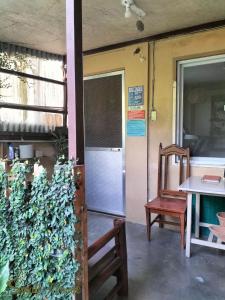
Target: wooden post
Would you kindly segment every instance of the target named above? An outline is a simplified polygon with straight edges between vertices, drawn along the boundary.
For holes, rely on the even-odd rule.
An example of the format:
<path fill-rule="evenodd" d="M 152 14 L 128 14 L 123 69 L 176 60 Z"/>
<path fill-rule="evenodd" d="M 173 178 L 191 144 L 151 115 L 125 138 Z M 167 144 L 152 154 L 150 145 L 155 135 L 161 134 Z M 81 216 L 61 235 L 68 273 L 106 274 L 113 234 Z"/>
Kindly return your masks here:
<path fill-rule="evenodd" d="M 124 222 L 119 219 L 115 219 L 114 222 L 114 227 L 118 225 L 122 224 L 122 226 L 120 230 L 118 236 L 117 234 L 115 238 L 116 240 L 116 247 L 117 255 L 122 259 L 122 263 L 120 268 L 118 272 L 117 273 L 117 278 L 118 284 L 121 283 L 122 283 L 122 288 L 119 290 L 118 295 L 123 296 L 128 296 L 128 279 L 127 260 L 127 254 L 126 237 L 126 233 L 125 222 Z"/>
<path fill-rule="evenodd" d="M 66 0 L 66 26 L 67 48 L 67 99 L 68 123 L 69 158 L 77 159 L 79 164 L 84 164 L 84 142 L 83 109 L 83 74 L 82 51 L 82 0 Z M 80 221 L 77 229 L 81 233 L 82 239 L 80 249 L 77 255 L 77 258 L 81 265 L 80 281 L 81 283 L 81 294 L 76 295 L 76 299 L 89 300 L 88 291 L 88 268 L 87 245 L 87 212 L 85 203 L 84 182 L 84 167 L 78 166 L 74 169 L 76 178 L 79 177 L 79 181 L 76 194 L 75 201 L 76 214 Z"/>
<path fill-rule="evenodd" d="M 69 155 L 70 158 L 79 159 L 78 163 L 83 165 L 84 161 L 84 142 L 83 109 L 83 74 L 82 51 L 82 0 L 66 0 L 66 26 L 67 48 L 67 91 L 68 121 L 68 125 Z"/>
<path fill-rule="evenodd" d="M 76 214 L 79 219 L 79 223 L 77 224 L 76 229 L 82 236 L 82 244 L 78 247 L 77 251 L 77 255 L 76 257 L 79 261 L 81 265 L 81 271 L 75 284 L 81 285 L 81 293 L 75 298 L 78 299 L 89 300 L 88 285 L 88 242 L 87 235 L 88 237 L 87 228 L 87 210 L 84 196 L 85 194 L 84 167 L 83 165 L 75 167 L 74 172 L 76 180 L 76 185 L 75 206 Z"/>

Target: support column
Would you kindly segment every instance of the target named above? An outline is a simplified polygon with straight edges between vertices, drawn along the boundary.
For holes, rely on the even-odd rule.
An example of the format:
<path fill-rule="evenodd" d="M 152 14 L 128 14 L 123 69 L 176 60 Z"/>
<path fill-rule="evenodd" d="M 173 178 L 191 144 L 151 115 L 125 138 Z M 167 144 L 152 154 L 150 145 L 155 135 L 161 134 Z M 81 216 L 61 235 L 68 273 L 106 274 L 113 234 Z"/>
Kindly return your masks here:
<path fill-rule="evenodd" d="M 67 92 L 68 122 L 68 129 L 69 151 L 69 158 L 79 159 L 78 163 L 83 165 L 84 161 L 84 145 L 83 102 L 83 73 L 82 50 L 82 0 L 66 0 L 66 27 L 67 49 Z"/>
<path fill-rule="evenodd" d="M 83 73 L 82 50 L 82 0 L 66 0 L 66 27 L 67 49 L 67 98 L 68 122 L 69 159 L 70 158 L 78 159 L 78 164 L 84 164 L 84 143 L 83 92 Z M 79 178 L 79 188 L 76 195 L 75 200 L 76 214 L 80 221 L 77 226 L 76 230 L 81 233 L 82 241 L 79 251 L 77 249 L 77 258 L 80 263 L 81 272 L 80 276 L 81 288 L 81 293 L 76 295 L 76 300 L 89 300 L 88 291 L 88 267 L 87 244 L 87 212 L 85 203 L 84 184 L 84 167 L 77 167 L 75 169 L 75 173 Z"/>

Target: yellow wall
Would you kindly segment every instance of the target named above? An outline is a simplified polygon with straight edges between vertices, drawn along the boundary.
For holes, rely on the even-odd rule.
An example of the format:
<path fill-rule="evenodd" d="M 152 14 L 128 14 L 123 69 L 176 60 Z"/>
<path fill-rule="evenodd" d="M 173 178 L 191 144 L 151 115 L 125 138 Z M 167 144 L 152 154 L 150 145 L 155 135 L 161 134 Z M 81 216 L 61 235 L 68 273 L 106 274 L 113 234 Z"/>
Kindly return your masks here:
<path fill-rule="evenodd" d="M 153 122 L 149 121 L 149 163 L 148 167 L 149 173 L 149 200 L 156 196 L 158 157 L 158 146 L 161 141 L 165 146 L 173 142 L 174 102 L 173 84 L 176 79 L 176 60 L 192 58 L 225 53 L 225 29 L 217 29 L 204 32 L 198 33 L 157 41 L 155 45 L 155 107 L 157 111 L 157 121 Z M 148 78 L 148 65 L 151 61 L 147 59 L 148 55 L 148 44 L 140 44 L 146 58 L 145 62 L 141 63 L 137 56 L 133 56 L 133 51 L 136 49 L 137 45 L 84 57 L 84 76 L 124 69 L 125 73 L 126 107 L 127 109 L 127 91 L 129 86 L 144 85 L 145 89 L 145 107 L 147 111 L 147 103 L 151 104 L 151 99 L 147 99 L 147 92 L 148 80 L 151 86 L 151 77 Z M 145 223 L 144 207 L 147 197 L 147 138 L 136 137 L 136 138 L 126 137 L 126 214 L 129 221 L 141 223 Z M 206 167 L 194 166 L 191 170 L 193 175 L 201 175 L 206 173 L 222 175 L 223 169 L 215 168 L 211 167 L 208 171 Z M 176 165 L 171 167 L 175 169 Z"/>
<path fill-rule="evenodd" d="M 115 50 L 84 57 L 84 76 L 92 75 L 96 74 L 109 72 L 119 70 L 125 70 L 125 87 L 126 109 L 126 116 L 127 118 L 128 100 L 128 87 L 140 85 L 144 85 L 144 97 L 145 95 L 144 104 L 146 111 L 147 109 L 148 65 L 148 44 L 143 44 L 135 45 Z M 144 219 L 144 205 L 147 200 L 147 137 L 126 137 L 125 141 L 126 153 L 126 215 L 128 220 L 135 222 L 142 223 Z M 133 52 L 138 47 L 140 47 L 146 60 L 141 62 L 138 55 L 134 55 Z"/>
<path fill-rule="evenodd" d="M 158 113 L 156 122 L 150 122 L 149 125 L 150 138 L 149 151 L 149 181 L 150 199 L 156 196 L 157 172 L 158 146 L 161 141 L 165 146 L 174 142 L 173 136 L 174 132 L 173 126 L 174 116 L 173 110 L 174 101 L 173 84 L 176 79 L 176 60 L 201 57 L 205 56 L 225 53 L 225 29 L 218 29 L 205 32 L 197 33 L 190 35 L 157 41 L 155 45 L 155 106 Z M 214 174 L 223 175 L 223 169 L 221 168 L 210 167 L 210 169 L 198 166 L 192 166 L 191 171 L 192 175 Z M 173 168 L 177 168 L 174 165 Z"/>

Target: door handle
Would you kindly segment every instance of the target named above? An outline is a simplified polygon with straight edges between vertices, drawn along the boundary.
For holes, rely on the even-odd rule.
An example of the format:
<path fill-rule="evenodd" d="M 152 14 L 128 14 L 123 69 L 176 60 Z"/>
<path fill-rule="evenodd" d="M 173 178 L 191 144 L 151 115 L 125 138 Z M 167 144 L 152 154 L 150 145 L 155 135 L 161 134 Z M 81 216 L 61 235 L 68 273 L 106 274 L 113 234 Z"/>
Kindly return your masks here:
<path fill-rule="evenodd" d="M 121 148 L 111 148 L 111 151 L 114 152 L 120 152 L 121 150 Z"/>

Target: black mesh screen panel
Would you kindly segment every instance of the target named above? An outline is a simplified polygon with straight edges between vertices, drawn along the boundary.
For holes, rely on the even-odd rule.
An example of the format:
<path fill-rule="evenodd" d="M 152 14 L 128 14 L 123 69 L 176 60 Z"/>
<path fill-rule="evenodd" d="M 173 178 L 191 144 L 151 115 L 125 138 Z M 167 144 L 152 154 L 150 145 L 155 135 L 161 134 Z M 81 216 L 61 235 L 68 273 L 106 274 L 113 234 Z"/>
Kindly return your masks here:
<path fill-rule="evenodd" d="M 90 79 L 84 81 L 84 93 L 85 115 L 85 139 L 86 147 L 122 148 L 122 75 L 114 75 L 112 76 Z"/>

